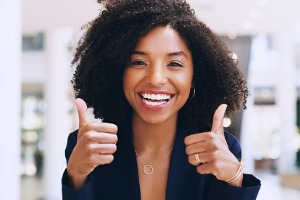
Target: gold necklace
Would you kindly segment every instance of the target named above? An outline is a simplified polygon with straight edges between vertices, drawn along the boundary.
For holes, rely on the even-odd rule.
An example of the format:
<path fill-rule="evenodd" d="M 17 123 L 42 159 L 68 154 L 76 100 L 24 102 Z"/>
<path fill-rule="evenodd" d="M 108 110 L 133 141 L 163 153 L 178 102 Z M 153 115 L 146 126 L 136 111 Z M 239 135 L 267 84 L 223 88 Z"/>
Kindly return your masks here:
<path fill-rule="evenodd" d="M 144 173 L 148 175 L 152 174 L 154 170 L 155 165 L 156 166 L 168 157 L 172 151 L 174 147 L 174 145 L 170 150 L 161 160 L 156 163 L 152 165 L 148 164 L 149 165 L 145 165 L 141 160 L 139 156 L 136 151 L 135 149 L 135 152 L 136 156 L 140 162 L 142 164 Z"/>

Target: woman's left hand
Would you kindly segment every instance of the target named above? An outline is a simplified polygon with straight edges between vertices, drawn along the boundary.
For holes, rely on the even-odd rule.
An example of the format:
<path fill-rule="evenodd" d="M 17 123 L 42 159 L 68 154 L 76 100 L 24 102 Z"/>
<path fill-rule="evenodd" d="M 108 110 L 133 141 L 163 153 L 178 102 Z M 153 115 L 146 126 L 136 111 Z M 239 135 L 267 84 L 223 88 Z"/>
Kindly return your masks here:
<path fill-rule="evenodd" d="M 188 160 L 191 165 L 196 166 L 197 172 L 200 174 L 212 174 L 219 180 L 224 181 L 229 179 L 233 177 L 237 172 L 239 168 L 240 164 L 239 160 L 232 154 L 228 147 L 227 143 L 225 139 L 223 127 L 223 120 L 227 105 L 222 103 L 217 109 L 214 114 L 213 119 L 212 128 L 210 132 L 197 133 L 186 137 L 184 141 L 186 145 L 186 152 L 188 156 Z M 240 186 L 242 185 L 243 175 L 240 175 L 237 179 L 230 183 L 231 185 Z"/>

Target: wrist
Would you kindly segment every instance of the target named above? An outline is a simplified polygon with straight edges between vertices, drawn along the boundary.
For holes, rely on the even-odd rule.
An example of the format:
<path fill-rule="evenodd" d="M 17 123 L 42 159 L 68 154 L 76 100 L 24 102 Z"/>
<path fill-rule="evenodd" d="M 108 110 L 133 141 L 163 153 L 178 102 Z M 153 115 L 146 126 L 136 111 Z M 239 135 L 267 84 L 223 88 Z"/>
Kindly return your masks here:
<path fill-rule="evenodd" d="M 239 166 L 236 172 L 231 178 L 224 180 L 226 182 L 231 185 L 237 186 L 241 187 L 242 185 L 243 178 L 243 174 L 244 166 L 243 161 L 240 161 L 239 164 Z"/>
<path fill-rule="evenodd" d="M 233 181 L 227 184 L 238 187 L 242 187 L 243 178 L 243 174 L 240 175 L 240 176 Z"/>
<path fill-rule="evenodd" d="M 67 172 L 69 179 L 69 183 L 72 188 L 78 190 L 76 189 L 80 189 L 85 183 L 87 179 L 87 175 L 81 175 L 77 173 L 68 166 L 67 168 Z"/>

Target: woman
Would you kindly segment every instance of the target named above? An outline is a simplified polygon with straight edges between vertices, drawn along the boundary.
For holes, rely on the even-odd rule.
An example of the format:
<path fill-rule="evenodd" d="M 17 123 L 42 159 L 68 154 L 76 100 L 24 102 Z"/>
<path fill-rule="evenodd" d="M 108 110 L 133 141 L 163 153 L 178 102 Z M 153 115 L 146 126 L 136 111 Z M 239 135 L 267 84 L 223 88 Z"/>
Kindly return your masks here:
<path fill-rule="evenodd" d="M 243 174 L 243 164 L 241 160 L 241 150 L 237 139 L 223 130 L 222 122 L 224 115 L 230 116 L 234 111 L 245 105 L 248 91 L 241 73 L 224 45 L 214 33 L 195 17 L 194 12 L 186 2 L 181 0 L 121 0 L 107 3 L 97 19 L 89 24 L 86 34 L 77 49 L 73 63 L 77 67 L 73 79 L 76 97 L 75 101 L 79 115 L 79 130 L 69 135 L 66 153 L 68 164 L 63 176 L 63 199 L 140 199 L 144 200 L 215 199 L 256 199 L 260 186 L 260 181 L 251 175 Z M 88 120 L 87 107 L 93 107 L 95 116 L 102 119 L 103 123 L 93 123 Z"/>

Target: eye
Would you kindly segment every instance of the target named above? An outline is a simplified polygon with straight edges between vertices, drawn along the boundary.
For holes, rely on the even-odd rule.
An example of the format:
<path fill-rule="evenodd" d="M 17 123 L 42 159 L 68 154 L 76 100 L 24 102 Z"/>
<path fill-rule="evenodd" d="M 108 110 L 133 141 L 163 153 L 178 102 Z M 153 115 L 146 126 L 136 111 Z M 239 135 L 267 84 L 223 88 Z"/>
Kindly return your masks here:
<path fill-rule="evenodd" d="M 183 65 L 181 63 L 177 62 L 170 62 L 168 65 L 168 66 L 173 67 L 183 67 Z"/>
<path fill-rule="evenodd" d="M 134 60 L 136 61 L 132 61 L 131 64 L 133 66 L 146 65 L 148 64 L 144 61 L 140 60 Z"/>

